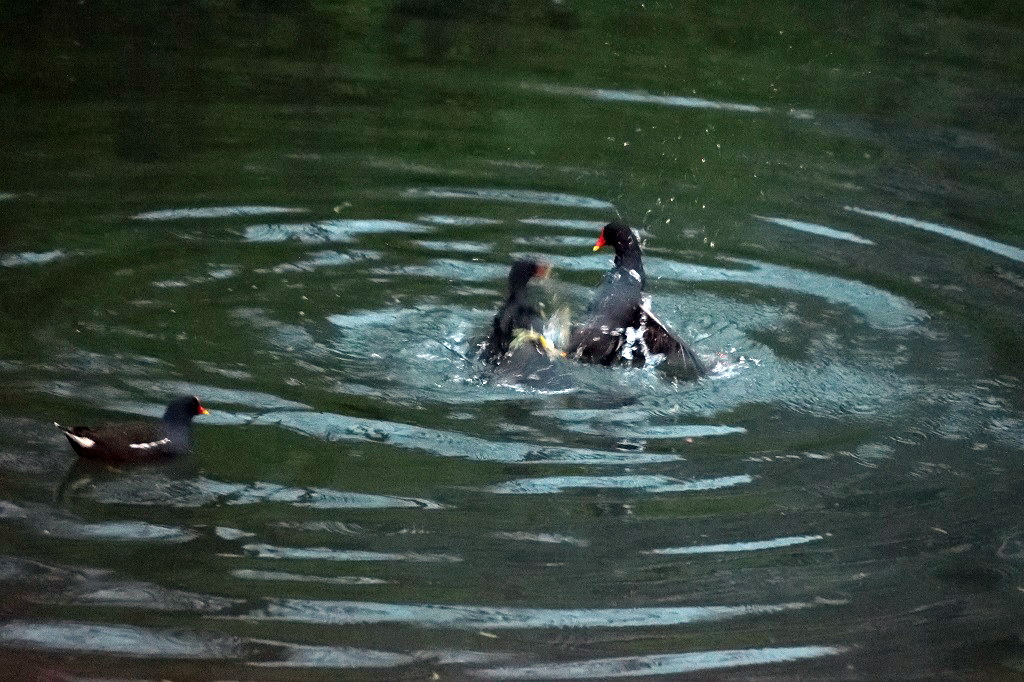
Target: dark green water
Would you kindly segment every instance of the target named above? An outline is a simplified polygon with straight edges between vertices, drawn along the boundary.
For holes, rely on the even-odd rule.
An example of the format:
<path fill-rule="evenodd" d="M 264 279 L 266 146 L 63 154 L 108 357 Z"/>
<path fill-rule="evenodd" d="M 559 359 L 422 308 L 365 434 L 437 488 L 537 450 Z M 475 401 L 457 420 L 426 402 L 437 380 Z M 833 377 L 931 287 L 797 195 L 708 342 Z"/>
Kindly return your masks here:
<path fill-rule="evenodd" d="M 1024 672 L 1024 422 L 1022 418 L 1024 251 L 1024 13 L 1012 3 L 739 3 L 399 2 L 22 2 L 0 3 L 0 306 L 0 662 L 13 679 L 590 679 L 619 676 L 799 679 L 1019 679 Z M 700 383 L 676 383 L 660 371 L 569 366 L 570 390 L 544 391 L 487 380 L 460 355 L 491 320 L 514 254 L 544 254 L 556 268 L 542 295 L 581 311 L 610 259 L 590 250 L 601 224 L 618 216 L 644 230 L 652 308 L 692 343 L 714 371 Z M 196 392 L 213 414 L 196 420 L 196 454 L 167 466 L 114 470 L 79 463 L 53 425 L 159 414 L 171 395 Z"/>

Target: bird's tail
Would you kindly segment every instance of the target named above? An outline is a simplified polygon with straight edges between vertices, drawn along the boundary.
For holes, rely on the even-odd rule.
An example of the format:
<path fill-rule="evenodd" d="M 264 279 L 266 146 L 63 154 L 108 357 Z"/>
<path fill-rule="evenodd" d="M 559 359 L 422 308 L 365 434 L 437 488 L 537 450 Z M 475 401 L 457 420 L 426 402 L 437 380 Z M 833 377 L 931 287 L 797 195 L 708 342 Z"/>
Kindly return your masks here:
<path fill-rule="evenodd" d="M 83 448 L 93 448 L 96 444 L 95 440 L 85 435 L 81 435 L 74 433 L 75 428 L 70 429 L 66 428 L 54 421 L 54 424 L 68 439 L 74 445 Z"/>

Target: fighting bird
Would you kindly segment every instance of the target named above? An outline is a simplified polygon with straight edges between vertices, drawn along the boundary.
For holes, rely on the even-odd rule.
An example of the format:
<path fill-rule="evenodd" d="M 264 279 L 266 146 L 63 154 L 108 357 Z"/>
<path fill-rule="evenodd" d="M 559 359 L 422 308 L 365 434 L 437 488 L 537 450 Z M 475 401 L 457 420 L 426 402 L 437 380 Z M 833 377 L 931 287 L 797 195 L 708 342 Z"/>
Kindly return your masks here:
<path fill-rule="evenodd" d="M 604 365 L 626 364 L 635 367 L 642 367 L 655 356 L 664 355 L 667 362 L 696 377 L 705 376 L 708 370 L 694 352 L 651 312 L 649 295 L 645 294 L 646 278 L 642 260 L 640 244 L 634 231 L 625 223 L 613 222 L 604 226 L 594 246 L 594 252 L 610 244 L 615 250 L 614 265 L 604 276 L 588 309 L 586 319 L 572 333 L 565 354 L 582 362 Z"/>
<path fill-rule="evenodd" d="M 537 307 L 530 299 L 527 286 L 533 278 L 547 278 L 551 269 L 550 264 L 544 261 L 523 259 L 514 262 L 509 271 L 506 297 L 494 317 L 488 337 L 481 345 L 481 358 L 493 367 L 493 375 L 518 382 L 525 380 L 549 382 L 555 378 L 555 361 L 562 358 L 562 354 L 545 335 L 545 321 Z"/>

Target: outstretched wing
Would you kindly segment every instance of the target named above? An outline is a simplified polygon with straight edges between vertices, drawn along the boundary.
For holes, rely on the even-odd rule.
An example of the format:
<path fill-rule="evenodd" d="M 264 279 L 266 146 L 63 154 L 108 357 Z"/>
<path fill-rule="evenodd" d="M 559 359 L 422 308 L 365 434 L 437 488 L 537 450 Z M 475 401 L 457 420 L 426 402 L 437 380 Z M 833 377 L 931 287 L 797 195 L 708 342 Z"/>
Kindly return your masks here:
<path fill-rule="evenodd" d="M 649 301 L 645 300 L 640 307 L 641 311 L 647 317 L 644 333 L 644 342 L 651 354 L 662 354 L 677 364 L 681 363 L 684 368 L 693 372 L 698 376 L 705 376 L 708 372 L 703 363 L 689 346 L 681 340 L 650 310 Z"/>

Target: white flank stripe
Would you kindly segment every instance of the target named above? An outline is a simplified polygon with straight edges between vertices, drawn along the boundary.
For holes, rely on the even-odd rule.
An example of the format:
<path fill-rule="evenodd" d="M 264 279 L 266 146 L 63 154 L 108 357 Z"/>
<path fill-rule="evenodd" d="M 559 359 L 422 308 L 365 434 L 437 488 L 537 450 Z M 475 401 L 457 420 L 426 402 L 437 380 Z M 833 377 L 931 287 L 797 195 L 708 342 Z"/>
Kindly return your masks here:
<path fill-rule="evenodd" d="M 157 441 L 142 443 L 133 443 L 129 444 L 129 448 L 142 449 L 147 449 L 161 445 L 170 442 L 170 438 L 166 437 Z"/>

